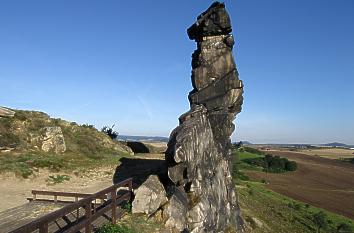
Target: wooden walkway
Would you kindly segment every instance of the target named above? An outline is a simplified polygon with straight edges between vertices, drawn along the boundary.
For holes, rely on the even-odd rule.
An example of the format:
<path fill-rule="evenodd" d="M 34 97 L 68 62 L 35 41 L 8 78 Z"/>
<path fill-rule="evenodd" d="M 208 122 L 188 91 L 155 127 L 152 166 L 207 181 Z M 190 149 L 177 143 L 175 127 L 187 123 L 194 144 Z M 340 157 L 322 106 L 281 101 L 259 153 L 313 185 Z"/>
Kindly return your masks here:
<path fill-rule="evenodd" d="M 62 192 L 40 191 L 32 190 L 33 197 L 28 199 L 30 202 L 21 206 L 0 212 L 0 233 L 24 233 L 35 232 L 44 233 L 53 232 L 57 233 L 82 232 L 89 233 L 104 223 L 110 222 L 114 223 L 122 216 L 124 212 L 120 207 L 121 204 L 131 199 L 132 185 L 132 178 L 126 180 L 93 194 L 72 193 Z"/>
<path fill-rule="evenodd" d="M 35 219 L 43 216 L 60 208 L 66 204 L 60 203 L 55 203 L 36 201 L 34 202 L 30 202 L 23 205 L 0 212 L 0 233 L 5 233 L 10 232 L 14 230 L 20 226 L 22 226 L 31 222 Z"/>

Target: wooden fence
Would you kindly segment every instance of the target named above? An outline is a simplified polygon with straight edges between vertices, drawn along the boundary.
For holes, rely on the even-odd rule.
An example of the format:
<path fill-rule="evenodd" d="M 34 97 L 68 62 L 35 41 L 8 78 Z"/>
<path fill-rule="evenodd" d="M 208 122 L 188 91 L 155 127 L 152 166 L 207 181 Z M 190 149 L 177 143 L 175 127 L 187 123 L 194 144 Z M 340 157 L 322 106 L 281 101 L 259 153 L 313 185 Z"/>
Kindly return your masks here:
<path fill-rule="evenodd" d="M 59 227 L 57 221 L 63 220 L 67 223 L 64 227 L 60 227 L 56 232 L 67 233 L 76 233 L 85 228 L 85 233 L 89 233 L 93 231 L 92 223 L 100 217 L 103 216 L 108 219 L 107 212 L 111 211 L 111 216 L 109 219 L 112 223 L 116 223 L 117 217 L 117 206 L 124 201 L 128 201 L 131 199 L 132 191 L 132 179 L 130 178 L 93 194 L 72 193 L 60 192 L 40 191 L 32 190 L 33 198 L 29 201 L 46 201 L 44 200 L 55 202 L 71 202 L 71 203 L 55 211 L 37 219 L 11 232 L 14 233 L 29 233 L 35 231 L 42 233 L 48 233 L 49 225 L 54 223 Z M 38 195 L 53 196 L 54 200 L 42 199 L 38 199 Z M 59 200 L 58 197 L 74 198 L 76 200 L 68 201 Z M 75 221 L 69 221 L 67 216 L 70 214 L 75 216 Z M 124 187 L 128 187 L 125 190 Z"/>

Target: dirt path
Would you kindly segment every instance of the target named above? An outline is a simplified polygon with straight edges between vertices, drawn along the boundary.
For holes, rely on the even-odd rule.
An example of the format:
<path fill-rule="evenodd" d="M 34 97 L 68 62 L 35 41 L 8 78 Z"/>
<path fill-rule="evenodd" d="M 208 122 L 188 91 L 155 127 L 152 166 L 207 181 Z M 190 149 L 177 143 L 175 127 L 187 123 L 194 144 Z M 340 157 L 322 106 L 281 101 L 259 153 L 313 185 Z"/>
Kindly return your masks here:
<path fill-rule="evenodd" d="M 0 207 L 0 212 L 4 210 L 24 204 L 28 202 L 26 198 L 31 196 L 31 190 L 44 190 L 57 191 L 74 192 L 93 193 L 111 185 L 112 185 L 112 180 L 115 168 L 100 168 L 102 169 L 86 171 L 81 174 L 64 173 L 62 172 L 58 174 L 62 175 L 65 174 L 70 176 L 70 180 L 59 184 L 51 185 L 47 180 L 50 175 L 56 175 L 56 173 L 51 173 L 45 170 L 42 170 L 36 173 L 36 177 L 25 179 L 16 177 L 13 173 L 0 174 L 0 194 L 1 198 Z"/>
<path fill-rule="evenodd" d="M 257 172 L 247 172 L 247 175 L 258 180 L 264 179 L 270 184 L 266 185 L 272 190 L 293 198 L 313 205 L 348 217 L 354 220 L 354 165 L 334 160 L 313 156 L 298 153 L 278 151 L 270 151 L 271 154 L 281 156 L 297 162 L 298 166 L 297 171 L 280 174 Z"/>

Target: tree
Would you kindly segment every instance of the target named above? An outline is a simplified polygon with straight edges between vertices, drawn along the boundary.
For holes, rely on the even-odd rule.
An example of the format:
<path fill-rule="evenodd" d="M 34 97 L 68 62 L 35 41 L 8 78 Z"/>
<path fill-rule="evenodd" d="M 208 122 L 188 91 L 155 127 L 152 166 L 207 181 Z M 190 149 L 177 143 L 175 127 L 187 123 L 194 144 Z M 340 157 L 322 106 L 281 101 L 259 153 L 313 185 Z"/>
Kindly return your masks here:
<path fill-rule="evenodd" d="M 320 231 L 320 229 L 325 228 L 327 225 L 327 217 L 325 213 L 321 211 L 318 212 L 313 215 L 313 222 L 315 223 L 316 227 L 316 232 L 319 233 Z"/>
<path fill-rule="evenodd" d="M 113 130 L 113 129 L 115 125 L 113 123 L 112 127 L 105 126 L 101 129 L 101 133 L 102 132 L 106 134 L 113 140 L 115 140 L 118 136 L 119 135 L 118 132 Z"/>

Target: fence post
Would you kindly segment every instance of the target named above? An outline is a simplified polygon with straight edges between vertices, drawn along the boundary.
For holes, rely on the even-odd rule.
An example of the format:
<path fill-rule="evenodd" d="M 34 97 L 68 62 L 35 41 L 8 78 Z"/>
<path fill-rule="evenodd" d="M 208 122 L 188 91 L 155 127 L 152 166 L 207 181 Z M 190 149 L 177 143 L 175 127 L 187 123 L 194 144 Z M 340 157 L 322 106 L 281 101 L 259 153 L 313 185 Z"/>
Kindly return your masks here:
<path fill-rule="evenodd" d="M 87 203 L 86 202 L 85 209 L 85 216 L 86 220 L 85 229 L 85 233 L 90 233 L 92 232 L 91 217 L 92 212 L 91 211 L 91 201 Z"/>
<path fill-rule="evenodd" d="M 39 233 L 48 233 L 48 222 L 46 222 L 42 224 L 39 228 Z"/>
<path fill-rule="evenodd" d="M 129 184 L 129 190 L 130 194 L 129 201 L 131 201 L 133 192 L 132 187 L 132 179 L 130 179 L 129 182 L 128 186 Z"/>
<path fill-rule="evenodd" d="M 111 194 L 112 198 L 112 223 L 115 224 L 116 222 L 116 216 L 117 200 L 117 194 L 116 187 L 114 186 Z"/>

